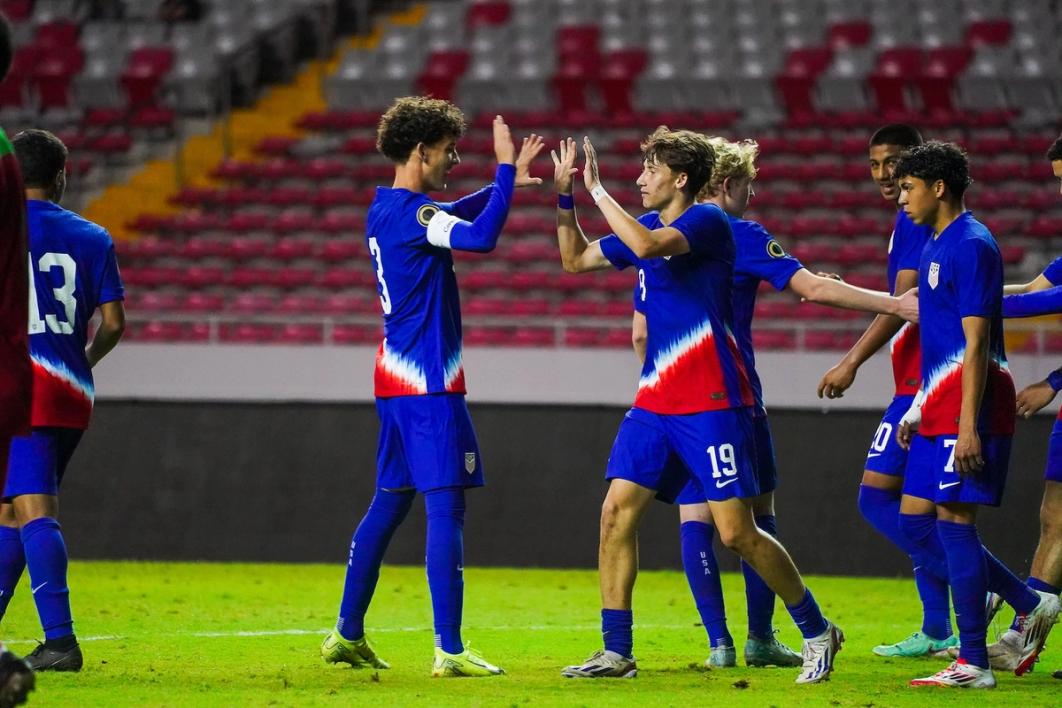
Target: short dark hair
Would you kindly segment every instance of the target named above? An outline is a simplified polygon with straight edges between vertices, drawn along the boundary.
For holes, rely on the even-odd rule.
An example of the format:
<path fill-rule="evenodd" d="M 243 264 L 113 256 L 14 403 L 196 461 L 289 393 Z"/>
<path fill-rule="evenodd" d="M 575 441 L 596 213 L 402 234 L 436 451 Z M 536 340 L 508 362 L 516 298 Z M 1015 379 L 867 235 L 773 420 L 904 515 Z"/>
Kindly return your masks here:
<path fill-rule="evenodd" d="M 11 142 L 22 173 L 24 183 L 26 187 L 45 189 L 51 188 L 55 182 L 56 175 L 65 169 L 68 151 L 60 139 L 48 131 L 39 129 L 29 129 L 16 134 Z"/>
<path fill-rule="evenodd" d="M 0 14 L 0 82 L 5 79 L 10 69 L 13 59 L 14 52 L 12 28 L 8 19 L 1 11 Z"/>
<path fill-rule="evenodd" d="M 962 197 L 966 189 L 972 182 L 969 172 L 969 162 L 966 152 L 956 144 L 938 141 L 928 141 L 903 153 L 895 169 L 895 177 L 899 179 L 906 176 L 916 177 L 930 183 L 941 179 L 953 197 L 957 199 Z"/>
<path fill-rule="evenodd" d="M 1062 160 L 1062 134 L 1053 143 L 1048 150 L 1046 154 L 1047 159 L 1050 161 Z"/>
<path fill-rule="evenodd" d="M 904 148 L 911 148 L 923 144 L 923 139 L 919 131 L 911 125 L 899 123 L 892 123 L 879 128 L 871 137 L 869 143 L 870 147 L 881 145 L 895 145 Z"/>
<path fill-rule="evenodd" d="M 395 163 L 404 164 L 418 143 L 432 145 L 446 138 L 459 138 L 464 134 L 466 127 L 465 117 L 461 110 L 449 101 L 418 96 L 398 98 L 380 119 L 377 131 L 377 150 Z"/>
<path fill-rule="evenodd" d="M 643 161 L 665 164 L 674 172 L 687 174 L 687 183 L 683 189 L 692 197 L 696 197 L 711 177 L 715 167 L 715 151 L 705 136 L 690 130 L 670 130 L 665 126 L 660 126 L 641 143 Z"/>

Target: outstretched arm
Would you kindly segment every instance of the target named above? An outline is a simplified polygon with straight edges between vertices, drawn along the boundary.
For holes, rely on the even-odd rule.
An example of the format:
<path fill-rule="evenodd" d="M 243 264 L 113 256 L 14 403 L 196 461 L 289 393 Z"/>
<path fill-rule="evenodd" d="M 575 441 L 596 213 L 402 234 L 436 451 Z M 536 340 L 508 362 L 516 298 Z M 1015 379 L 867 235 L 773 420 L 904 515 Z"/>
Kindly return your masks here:
<path fill-rule="evenodd" d="M 913 322 L 918 322 L 918 313 L 917 290 L 911 290 L 896 298 L 886 293 L 863 289 L 835 279 L 813 274 L 805 268 L 795 273 L 789 282 L 788 288 L 807 301 L 843 308 L 889 315 L 894 315 Z"/>
<path fill-rule="evenodd" d="M 604 269 L 611 265 L 603 253 L 599 241 L 589 242 L 580 226 L 576 215 L 572 193 L 573 175 L 578 171 L 574 166 L 576 155 L 575 142 L 570 138 L 560 142 L 558 151 L 550 151 L 555 167 L 555 185 L 558 195 L 557 226 L 558 242 L 563 267 L 566 272 L 577 273 Z"/>
<path fill-rule="evenodd" d="M 542 137 L 533 133 L 528 137 L 523 139 L 522 148 L 515 162 L 516 172 L 514 182 L 514 188 L 536 185 L 542 185 L 542 178 L 530 177 L 530 164 L 544 146 Z M 463 197 L 453 202 L 445 203 L 439 203 L 440 208 L 464 220 L 470 221 L 479 216 L 487 205 L 493 192 L 493 183 L 477 191 Z"/>
<path fill-rule="evenodd" d="M 1007 295 L 1003 297 L 1002 313 L 1004 318 L 1019 318 L 1062 313 L 1062 285 L 1045 289 L 1026 291 L 1022 294 Z"/>

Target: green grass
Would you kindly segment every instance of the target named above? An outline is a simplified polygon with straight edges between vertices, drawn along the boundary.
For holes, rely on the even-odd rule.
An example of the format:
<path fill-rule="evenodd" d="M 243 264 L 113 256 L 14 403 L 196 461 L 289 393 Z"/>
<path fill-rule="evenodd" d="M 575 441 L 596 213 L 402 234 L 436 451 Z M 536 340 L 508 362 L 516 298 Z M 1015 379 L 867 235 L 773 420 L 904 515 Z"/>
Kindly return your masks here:
<path fill-rule="evenodd" d="M 795 669 L 737 669 L 705 671 L 699 667 L 707 655 L 705 635 L 697 620 L 683 575 L 676 572 L 643 572 L 636 589 L 636 650 L 641 673 L 634 681 L 578 681 L 561 679 L 559 668 L 582 660 L 600 646 L 596 573 L 574 570 L 469 569 L 466 573 L 465 636 L 490 660 L 508 669 L 508 676 L 486 679 L 430 679 L 432 644 L 430 608 L 423 568 L 385 567 L 367 625 L 376 648 L 394 667 L 380 672 L 324 665 L 318 653 L 324 630 L 333 623 L 341 587 L 343 566 L 74 562 L 70 572 L 74 613 L 87 664 L 81 674 L 41 674 L 32 703 L 43 706 L 188 705 L 500 706 L 687 705 L 706 700 L 753 706 L 829 705 L 869 707 L 934 703 L 1042 706 L 1060 703 L 1062 682 L 1050 678 L 1050 668 L 1062 668 L 1062 652 L 1049 653 L 1031 676 L 996 675 L 1001 686 L 990 694 L 907 688 L 907 680 L 942 668 L 942 660 L 886 660 L 870 655 L 873 644 L 900 639 L 917 628 L 918 615 L 912 582 L 886 579 L 811 578 L 809 582 L 828 615 L 844 629 L 848 639 L 831 682 L 816 686 L 795 686 Z M 1 633 L 16 651 L 29 652 L 40 633 L 25 578 L 12 602 Z M 744 635 L 744 590 L 739 575 L 724 577 L 733 634 Z M 783 610 L 776 615 L 782 641 L 798 648 L 799 637 Z"/>

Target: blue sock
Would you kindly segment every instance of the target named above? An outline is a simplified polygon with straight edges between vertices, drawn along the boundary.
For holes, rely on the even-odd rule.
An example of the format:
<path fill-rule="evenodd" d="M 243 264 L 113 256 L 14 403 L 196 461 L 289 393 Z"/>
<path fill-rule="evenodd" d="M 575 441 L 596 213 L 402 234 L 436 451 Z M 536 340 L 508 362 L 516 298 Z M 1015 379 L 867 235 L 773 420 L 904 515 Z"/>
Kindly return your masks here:
<path fill-rule="evenodd" d="M 1031 589 L 1035 591 L 1044 592 L 1049 594 L 1058 595 L 1062 592 L 1059 588 L 1035 577 L 1031 576 L 1026 580 L 1026 585 Z M 1019 629 L 1018 615 L 1017 614 L 1010 628 L 1015 630 Z"/>
<path fill-rule="evenodd" d="M 451 489 L 434 490 L 425 494 L 427 519 L 426 568 L 433 609 L 436 646 L 451 654 L 457 654 L 464 651 L 461 635 L 461 627 L 463 604 L 463 526 L 465 510 L 464 489 Z"/>
<path fill-rule="evenodd" d="M 773 615 L 775 604 L 775 594 L 749 564 L 742 560 L 741 567 L 744 578 L 748 618 L 748 636 L 763 640 L 769 640 L 773 634 Z M 776 516 L 772 515 L 760 515 L 755 517 L 755 523 L 764 532 L 772 536 L 777 536 Z"/>
<path fill-rule="evenodd" d="M 1020 614 L 1029 614 L 1040 602 L 1040 596 L 1019 579 L 1003 564 L 990 553 L 986 547 L 983 551 L 987 567 L 987 589 L 998 594 L 1013 608 Z"/>
<path fill-rule="evenodd" d="M 0 619 L 2 619 L 26 565 L 26 560 L 19 529 L 0 525 Z"/>
<path fill-rule="evenodd" d="M 914 523 L 910 517 L 918 518 L 922 515 L 908 515 L 899 513 L 900 499 L 900 492 L 880 489 L 861 484 L 859 496 L 859 507 L 863 516 L 874 528 L 891 541 L 912 559 L 913 565 L 927 572 L 947 584 L 947 565 L 937 537 L 935 526 L 930 524 L 927 531 L 924 519 Z M 934 514 L 928 517 L 935 520 Z"/>
<path fill-rule="evenodd" d="M 67 551 L 59 523 L 54 518 L 42 517 L 32 521 L 22 527 L 21 536 L 34 599 L 46 641 L 67 637 L 73 634 L 73 627 L 67 582 Z"/>
<path fill-rule="evenodd" d="M 633 618 L 632 610 L 601 609 L 602 631 L 605 650 L 614 652 L 628 658 L 633 657 L 633 634 L 632 630 Z"/>
<path fill-rule="evenodd" d="M 683 566 L 695 603 L 703 624 L 708 634 L 710 646 L 733 646 L 733 639 L 727 628 L 724 602 L 718 567 L 712 544 L 715 526 L 697 521 L 687 521 L 680 525 L 681 550 Z"/>
<path fill-rule="evenodd" d="M 806 589 L 804 598 L 795 606 L 786 606 L 804 639 L 810 639 L 821 635 L 827 630 L 827 623 L 809 589 Z"/>
<path fill-rule="evenodd" d="M 415 496 L 415 491 L 392 492 L 378 489 L 370 506 L 354 534 L 352 539 L 337 627 L 339 634 L 347 640 L 359 639 L 364 636 L 364 618 L 378 581 L 380 566 L 387 547 L 395 531 L 406 517 Z"/>
<path fill-rule="evenodd" d="M 970 664 L 983 668 L 989 668 L 986 645 L 986 634 L 985 599 L 988 587 L 988 572 L 985 553 L 974 525 L 937 520 L 937 528 L 947 555 L 952 594 L 960 640 L 960 658 Z"/>
<path fill-rule="evenodd" d="M 947 581 L 939 578 L 930 568 L 946 573 L 946 562 L 936 526 L 937 518 L 935 514 L 898 514 L 899 526 L 909 543 L 915 543 L 915 551 L 909 554 L 913 559 L 915 581 L 923 607 L 923 617 L 922 632 L 931 638 L 941 640 L 948 638 L 952 633 L 950 618 L 949 590 Z"/>

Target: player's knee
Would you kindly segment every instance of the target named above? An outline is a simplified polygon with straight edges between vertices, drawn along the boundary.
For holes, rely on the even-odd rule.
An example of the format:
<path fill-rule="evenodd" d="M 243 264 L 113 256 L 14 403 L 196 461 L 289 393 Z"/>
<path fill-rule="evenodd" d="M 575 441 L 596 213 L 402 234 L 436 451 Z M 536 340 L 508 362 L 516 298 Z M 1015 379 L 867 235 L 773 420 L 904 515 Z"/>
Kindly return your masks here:
<path fill-rule="evenodd" d="M 610 497 L 606 497 L 601 508 L 600 526 L 602 539 L 626 532 L 631 523 L 633 516 L 630 509 L 625 505 Z"/>
<path fill-rule="evenodd" d="M 720 540 L 726 548 L 742 557 L 751 551 L 758 539 L 758 533 L 755 527 L 747 527 L 744 525 L 730 525 L 726 526 L 719 526 L 718 529 Z"/>

